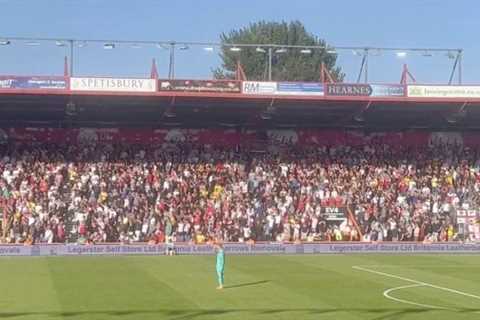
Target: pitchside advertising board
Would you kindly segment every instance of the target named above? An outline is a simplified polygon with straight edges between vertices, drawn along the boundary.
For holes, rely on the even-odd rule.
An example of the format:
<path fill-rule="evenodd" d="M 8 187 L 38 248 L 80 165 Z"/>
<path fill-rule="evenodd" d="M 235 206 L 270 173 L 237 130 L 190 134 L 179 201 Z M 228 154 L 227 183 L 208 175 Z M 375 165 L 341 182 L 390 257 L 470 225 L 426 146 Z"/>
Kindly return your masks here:
<path fill-rule="evenodd" d="M 72 91 L 85 91 L 108 92 L 150 92 L 152 93 L 156 91 L 156 79 L 145 79 L 123 78 L 82 78 L 72 77 L 70 87 Z"/>
<path fill-rule="evenodd" d="M 326 85 L 326 96 L 345 97 L 405 97 L 405 86 L 401 85 L 377 84 L 356 84 L 336 83 Z"/>
<path fill-rule="evenodd" d="M 415 85 L 408 85 L 408 97 L 421 98 L 480 98 L 480 86 L 447 86 Z"/>
<path fill-rule="evenodd" d="M 480 253 L 480 243 L 434 243 L 430 244 L 402 242 L 365 243 L 357 242 L 330 242 L 328 243 L 302 243 L 298 244 L 268 243 L 259 243 L 251 245 L 244 243 L 227 243 L 224 247 L 227 254 L 236 255 L 295 254 L 324 254 L 365 253 L 384 253 L 413 254 L 418 253 L 422 254 L 429 253 Z M 129 245 L 114 244 L 92 245 L 51 245 L 42 244 L 33 246 L 13 245 L 0 245 L 0 256 L 73 256 L 86 255 L 90 256 L 107 255 L 164 255 L 167 247 L 163 244 L 157 245 L 147 245 L 143 244 Z M 177 254 L 184 255 L 214 255 L 214 246 L 206 245 L 176 244 L 174 247 Z"/>
<path fill-rule="evenodd" d="M 249 81 L 244 81 L 242 85 L 242 93 L 246 94 L 257 95 L 309 95 L 324 96 L 324 85 L 321 83 L 293 82 L 271 82 Z"/>
<path fill-rule="evenodd" d="M 47 90 L 51 89 L 56 90 L 63 90 L 67 89 L 68 85 L 68 78 L 64 77 L 59 77 L 51 76 L 47 77 L 39 76 L 0 76 L 0 89 L 42 89 Z"/>

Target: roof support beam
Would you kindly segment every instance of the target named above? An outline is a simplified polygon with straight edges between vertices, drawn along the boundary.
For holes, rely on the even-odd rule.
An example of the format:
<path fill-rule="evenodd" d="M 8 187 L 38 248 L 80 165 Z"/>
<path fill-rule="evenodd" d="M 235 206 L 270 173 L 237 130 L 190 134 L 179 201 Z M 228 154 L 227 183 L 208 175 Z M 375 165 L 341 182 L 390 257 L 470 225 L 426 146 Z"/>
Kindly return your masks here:
<path fill-rule="evenodd" d="M 458 79 L 458 84 L 461 85 L 462 83 L 462 50 L 459 50 L 457 53 L 452 69 L 448 84 L 451 85 L 455 74 L 457 70 L 458 73 L 457 75 Z"/>

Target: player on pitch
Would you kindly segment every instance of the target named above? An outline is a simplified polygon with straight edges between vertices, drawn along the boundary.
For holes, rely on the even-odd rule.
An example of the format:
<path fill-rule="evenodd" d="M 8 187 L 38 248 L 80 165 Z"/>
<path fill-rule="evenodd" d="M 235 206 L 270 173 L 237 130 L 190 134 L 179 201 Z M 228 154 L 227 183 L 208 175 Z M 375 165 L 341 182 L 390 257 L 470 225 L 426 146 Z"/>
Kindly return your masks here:
<path fill-rule="evenodd" d="M 219 286 L 218 285 L 217 289 L 223 289 L 224 283 L 224 273 L 225 259 L 225 255 L 223 245 L 220 241 L 216 241 L 214 245 L 214 246 L 216 253 L 216 268 L 217 278 Z"/>

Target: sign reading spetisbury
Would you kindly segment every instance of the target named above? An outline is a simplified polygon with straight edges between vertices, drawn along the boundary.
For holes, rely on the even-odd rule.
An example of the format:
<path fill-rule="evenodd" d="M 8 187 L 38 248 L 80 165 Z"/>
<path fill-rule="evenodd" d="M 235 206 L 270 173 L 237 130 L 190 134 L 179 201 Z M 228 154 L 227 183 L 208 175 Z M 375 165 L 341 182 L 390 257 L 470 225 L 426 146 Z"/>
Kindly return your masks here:
<path fill-rule="evenodd" d="M 71 78 L 71 90 L 76 91 L 98 91 L 121 92 L 156 92 L 156 79 L 145 79 L 123 78 Z"/>

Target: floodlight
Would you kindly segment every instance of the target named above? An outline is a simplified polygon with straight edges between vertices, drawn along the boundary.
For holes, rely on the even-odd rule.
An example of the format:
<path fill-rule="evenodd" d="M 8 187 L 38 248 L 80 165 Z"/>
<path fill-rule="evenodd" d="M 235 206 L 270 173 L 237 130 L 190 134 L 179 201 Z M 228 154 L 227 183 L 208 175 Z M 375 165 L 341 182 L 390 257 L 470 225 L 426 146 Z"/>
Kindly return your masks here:
<path fill-rule="evenodd" d="M 162 43 L 158 43 L 156 44 L 157 48 L 162 49 L 166 49 L 166 50 L 170 49 L 170 47 Z"/>
<path fill-rule="evenodd" d="M 452 51 L 451 53 L 450 51 L 446 54 L 449 59 L 455 59 L 456 57 L 456 56 Z"/>
<path fill-rule="evenodd" d="M 422 56 L 427 57 L 431 57 L 434 55 L 429 51 L 424 51 L 422 54 Z"/>

